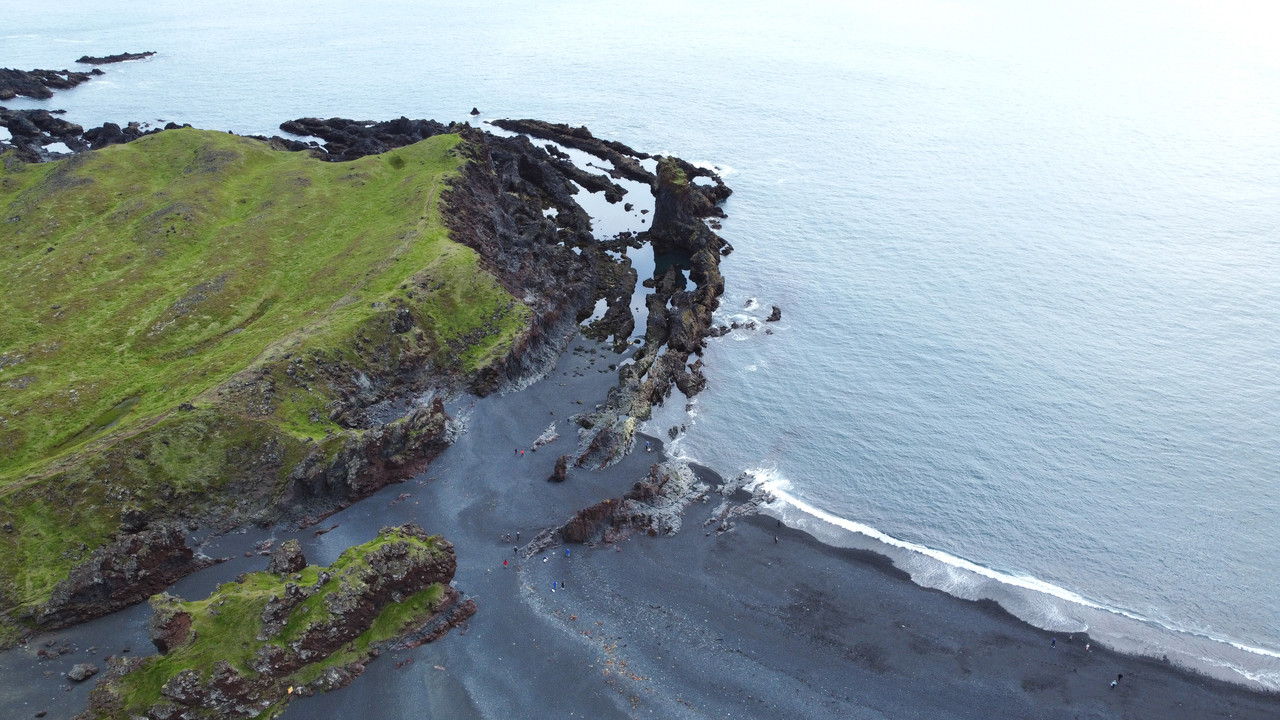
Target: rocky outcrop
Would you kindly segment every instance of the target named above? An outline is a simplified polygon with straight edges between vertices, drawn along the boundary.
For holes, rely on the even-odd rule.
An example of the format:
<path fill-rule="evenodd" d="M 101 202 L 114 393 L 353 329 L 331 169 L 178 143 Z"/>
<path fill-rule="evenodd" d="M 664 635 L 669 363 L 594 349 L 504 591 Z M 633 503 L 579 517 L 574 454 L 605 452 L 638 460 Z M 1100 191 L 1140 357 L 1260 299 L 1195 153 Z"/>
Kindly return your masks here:
<path fill-rule="evenodd" d="M 557 460 L 553 472 L 548 478 L 548 482 L 564 482 L 567 478 L 567 473 L 570 457 L 567 455 L 561 455 Z"/>
<path fill-rule="evenodd" d="M 620 142 L 603 140 L 596 137 L 586 128 L 529 119 L 499 119 L 492 122 L 496 127 L 556 142 L 567 147 L 578 149 L 608 160 L 613 166 L 613 174 L 647 184 L 654 183 L 654 175 L 643 168 L 639 161 L 653 156 L 639 152 Z"/>
<path fill-rule="evenodd" d="M 266 571 L 275 574 L 288 574 L 301 571 L 307 564 L 301 545 L 296 539 L 290 539 L 282 544 L 272 552 Z"/>
<path fill-rule="evenodd" d="M 87 560 L 75 567 L 68 576 L 56 586 L 50 598 L 32 618 L 38 626 L 47 629 L 58 628 L 110 613 L 141 601 L 163 590 L 179 578 L 215 563 L 212 559 L 198 555 L 187 545 L 185 532 L 177 525 L 158 525 L 138 533 L 123 535 L 110 544 L 96 549 Z"/>
<path fill-rule="evenodd" d="M 124 127 L 108 122 L 99 127 L 85 130 L 79 125 L 64 120 L 57 116 L 62 111 L 30 110 L 11 110 L 0 107 L 0 125 L 11 131 L 11 140 L 0 142 L 0 152 L 11 146 L 22 161 L 33 163 L 44 162 L 56 156 L 44 147 L 50 144 L 60 142 L 66 145 L 68 150 L 75 153 L 128 142 L 167 129 L 182 127 L 173 123 L 166 124 L 164 128 L 154 127 L 135 122 Z"/>
<path fill-rule="evenodd" d="M 186 643 L 192 626 L 192 615 L 183 609 L 179 598 L 166 592 L 152 597 L 149 601 L 154 612 L 148 624 L 149 638 L 158 651 L 163 654 Z"/>
<path fill-rule="evenodd" d="M 219 588 L 207 602 L 187 603 L 168 595 L 153 600 L 156 615 L 151 624 L 153 641 L 166 657 L 115 661 L 90 698 L 90 707 L 80 718 L 252 718 L 295 697 L 335 689 L 353 681 L 383 649 L 415 646 L 438 638 L 474 614 L 477 606 L 449 587 L 457 565 L 452 545 L 438 536 L 429 536 L 415 525 L 383 529 L 375 540 L 348 550 L 331 567 L 315 569 L 315 583 L 301 584 L 299 574 L 280 577 L 258 573 Z M 234 656 L 211 659 L 202 643 L 215 642 Z M 223 613 L 242 613 L 262 607 L 260 614 L 218 620 Z M 263 604 L 264 587 L 272 581 L 280 585 Z M 219 628 L 218 637 L 200 637 L 199 629 Z M 363 638 L 360 652 L 354 652 L 356 638 Z"/>
<path fill-rule="evenodd" d="M 102 71 L 96 69 L 88 74 L 66 70 L 51 70 L 39 69 L 28 71 L 0 67 L 0 100 L 9 100 L 21 95 L 35 99 L 46 99 L 51 98 L 54 90 L 70 89 L 91 79 L 92 75 L 102 75 Z"/>
<path fill-rule="evenodd" d="M 333 512 L 375 492 L 388 484 L 406 479 L 423 469 L 451 443 L 453 428 L 440 398 L 436 398 L 431 405 L 417 407 L 401 419 L 350 435 L 335 453 L 330 454 L 318 447 L 296 465 L 289 475 L 285 493 L 276 505 L 286 515 L 313 514 L 303 524 L 308 525 Z"/>
<path fill-rule="evenodd" d="M 76 61 L 77 63 L 98 65 L 115 63 L 143 59 L 155 55 L 155 51 L 148 51 L 139 53 L 121 53 L 113 55 L 103 56 L 93 56 L 85 55 L 81 57 Z"/>
<path fill-rule="evenodd" d="M 777 322 L 781 320 L 782 314 L 781 309 L 776 305 L 772 307 L 771 312 L 765 321 L 768 322 Z"/>
<path fill-rule="evenodd" d="M 652 229 L 640 237 L 651 242 L 655 251 L 677 259 L 661 277 L 645 282 L 655 291 L 646 297 L 648 316 L 644 346 L 635 354 L 634 361 L 619 369 L 619 384 L 611 390 L 604 404 L 594 412 L 577 417 L 581 428 L 579 453 L 575 461 L 578 466 L 603 467 L 618 461 L 632 448 L 637 424 L 650 416 L 652 406 L 661 403 L 675 387 L 689 397 L 704 389 L 706 382 L 700 359 L 690 363 L 690 356 L 701 353 L 707 338 L 719 334 L 714 328 L 712 315 L 724 290 L 724 281 L 719 269 L 720 258 L 732 251 L 730 245 L 706 225 L 705 218 L 723 214 L 718 205 L 730 192 L 713 173 L 714 184 L 702 186 L 691 182 L 692 177 L 708 176 L 710 171 L 697 168 L 677 158 L 666 157 L 659 160 L 655 194 L 655 216 Z M 688 281 L 694 282 L 694 289 L 688 290 Z"/>
<path fill-rule="evenodd" d="M 651 467 L 649 475 L 620 497 L 607 499 L 581 510 L 561 526 L 541 533 L 525 549 L 526 556 L 531 556 L 560 543 L 588 544 L 618 542 L 636 531 L 650 536 L 674 535 L 680 531 L 684 511 L 691 503 L 706 498 L 708 488 L 684 462 L 668 461 Z"/>
<path fill-rule="evenodd" d="M 351 120 L 342 118 L 302 118 L 282 123 L 279 127 L 286 132 L 303 137 L 310 136 L 322 138 L 326 144 L 316 148 L 317 156 L 330 161 L 347 161 L 368 155 L 379 154 L 394 148 L 406 146 L 434 136 L 458 131 L 455 123 L 444 124 L 430 120 L 411 120 L 402 116 L 396 120 L 375 122 Z M 312 147 L 304 145 L 293 149 L 303 149 Z"/>

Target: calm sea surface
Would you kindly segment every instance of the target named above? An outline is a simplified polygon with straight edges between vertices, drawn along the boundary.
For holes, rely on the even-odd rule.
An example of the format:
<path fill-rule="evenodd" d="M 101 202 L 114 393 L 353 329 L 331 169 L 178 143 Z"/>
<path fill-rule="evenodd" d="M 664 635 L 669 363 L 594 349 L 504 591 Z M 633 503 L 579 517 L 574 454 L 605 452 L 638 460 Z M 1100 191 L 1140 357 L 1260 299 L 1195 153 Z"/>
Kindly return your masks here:
<path fill-rule="evenodd" d="M 708 349 L 711 385 L 688 413 L 677 397 L 649 427 L 687 426 L 673 449 L 730 475 L 751 470 L 780 495 L 774 512 L 828 540 L 886 551 L 920 582 L 968 597 L 994 597 L 1023 617 L 1056 632 L 1084 630 L 1120 648 L 1153 653 L 1265 687 L 1280 688 L 1280 50 L 1280 12 L 1229 2 L 648 2 L 438 3 L 251 2 L 114 4 L 9 0 L 0 27 L 0 66 L 64 68 L 81 55 L 157 50 L 150 61 L 104 67 L 107 74 L 49 101 L 10 101 L 8 107 L 65 108 L 74 122 L 176 121 L 242 133 L 276 133 L 279 122 L 302 116 L 463 118 L 476 105 L 485 117 L 532 117 L 587 125 L 599 135 L 721 167 L 734 190 L 724 234 L 733 244 L 722 320 L 762 319 L 774 303 L 784 311 L 772 334 L 736 331 Z"/>

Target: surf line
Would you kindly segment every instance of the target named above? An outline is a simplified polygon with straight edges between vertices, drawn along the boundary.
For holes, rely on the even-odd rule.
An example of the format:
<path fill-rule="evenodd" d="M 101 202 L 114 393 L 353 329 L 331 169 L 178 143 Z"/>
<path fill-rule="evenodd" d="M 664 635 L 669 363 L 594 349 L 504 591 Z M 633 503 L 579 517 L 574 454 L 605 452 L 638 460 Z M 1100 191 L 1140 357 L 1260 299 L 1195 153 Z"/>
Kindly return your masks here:
<path fill-rule="evenodd" d="M 806 514 L 826 523 L 854 533 L 860 534 L 890 546 L 916 553 L 945 564 L 1000 583 L 1047 595 L 1094 610 L 1116 615 L 1178 635 L 1201 638 L 1226 645 L 1247 653 L 1280 660 L 1280 652 L 1250 645 L 1233 640 L 1165 624 L 1130 611 L 1093 601 L 1074 592 L 1031 576 L 1020 576 L 1003 573 L 962 558 L 916 543 L 899 539 L 864 524 L 837 516 L 812 505 L 778 488 L 789 483 L 783 480 L 762 478 L 758 482 L 777 499 L 773 506 L 785 503 Z M 1231 664 L 1231 668 L 1248 676 L 1243 670 Z M 1210 658 L 1199 658 L 1204 661 L 1221 663 Z"/>

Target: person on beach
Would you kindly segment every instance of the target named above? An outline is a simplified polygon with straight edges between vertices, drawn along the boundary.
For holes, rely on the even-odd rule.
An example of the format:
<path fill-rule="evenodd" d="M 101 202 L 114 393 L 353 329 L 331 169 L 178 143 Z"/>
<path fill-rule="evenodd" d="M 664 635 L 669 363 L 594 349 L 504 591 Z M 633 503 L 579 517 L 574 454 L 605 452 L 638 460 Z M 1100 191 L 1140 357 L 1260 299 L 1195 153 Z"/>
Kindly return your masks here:
<path fill-rule="evenodd" d="M 566 548 L 565 552 L 565 556 L 568 557 L 570 557 L 570 549 Z"/>
<path fill-rule="evenodd" d="M 646 441 L 646 452 L 651 452 L 652 448 L 651 447 L 651 441 Z"/>
<path fill-rule="evenodd" d="M 1055 637 L 1051 639 L 1051 646 L 1052 648 L 1056 648 L 1056 637 Z"/>

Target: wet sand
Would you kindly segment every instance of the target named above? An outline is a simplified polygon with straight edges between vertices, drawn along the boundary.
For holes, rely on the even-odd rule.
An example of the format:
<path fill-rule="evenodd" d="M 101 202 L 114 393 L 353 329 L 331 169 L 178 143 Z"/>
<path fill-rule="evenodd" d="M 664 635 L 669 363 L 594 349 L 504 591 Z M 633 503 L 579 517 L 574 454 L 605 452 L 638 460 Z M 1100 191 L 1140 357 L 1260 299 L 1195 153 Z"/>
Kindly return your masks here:
<path fill-rule="evenodd" d="M 1084 636 L 1058 636 L 1030 627 L 989 602 L 969 602 L 916 586 L 879 555 L 832 548 L 761 515 L 740 522 L 732 532 L 715 536 L 702 525 L 721 496 L 693 505 L 677 537 L 636 537 L 613 546 L 555 548 L 526 559 L 501 537 L 519 532 L 522 543 L 588 504 L 622 493 L 662 457 L 659 439 L 652 454 L 640 447 L 619 465 L 599 473 L 573 469 L 563 485 L 546 482 L 557 457 L 576 448 L 576 428 L 567 419 L 601 401 L 616 375 L 607 367 L 619 357 L 580 339 L 546 378 L 519 393 L 457 404 L 451 409 L 469 428 L 422 476 L 388 488 L 320 524 L 333 531 L 251 531 L 218 539 L 208 552 L 235 556 L 232 562 L 184 580 L 174 591 L 194 598 L 241 571 L 265 568 L 266 557 L 242 558 L 242 550 L 263 537 L 300 538 L 310 562 L 329 563 L 347 546 L 370 539 L 381 526 L 413 521 L 455 542 L 459 563 L 455 585 L 478 603 L 479 614 L 440 641 L 412 650 L 386 653 L 346 690 L 294 701 L 284 718 L 780 717 L 839 718 L 1280 718 L 1280 699 L 1179 671 L 1156 661 L 1120 656 L 1095 646 L 1086 652 Z M 146 608 L 134 608 L 62 634 L 81 650 L 50 662 L 33 659 L 44 638 L 0 656 L 0 702 L 9 717 L 29 717 L 46 708 L 51 718 L 68 717 L 83 707 L 83 685 L 68 693 L 57 674 L 88 658 L 87 644 L 100 645 L 96 658 L 130 644 L 134 652 L 151 651 L 145 637 Z M 553 420 L 561 438 L 536 452 L 529 448 Z"/>

